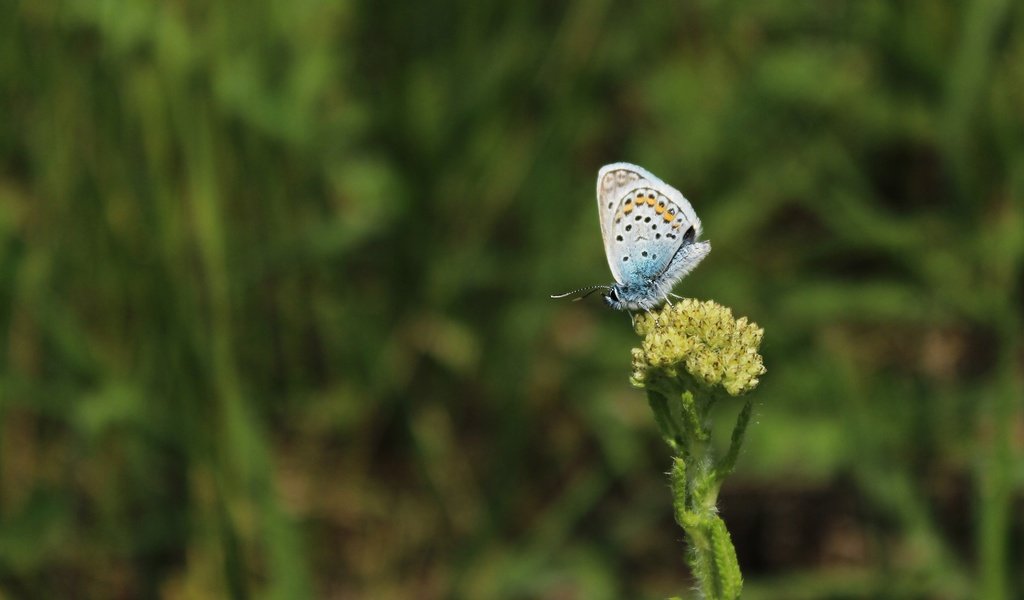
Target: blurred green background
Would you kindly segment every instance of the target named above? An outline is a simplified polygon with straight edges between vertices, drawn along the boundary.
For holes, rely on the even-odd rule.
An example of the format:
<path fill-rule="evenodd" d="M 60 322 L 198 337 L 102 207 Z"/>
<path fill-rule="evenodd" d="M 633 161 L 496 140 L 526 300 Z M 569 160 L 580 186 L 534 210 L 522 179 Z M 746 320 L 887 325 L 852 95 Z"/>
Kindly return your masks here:
<path fill-rule="evenodd" d="M 694 205 L 716 250 L 676 291 L 720 302 L 764 326 L 766 366 L 746 447 L 721 499 L 746 579 L 745 598 L 1021 598 L 1024 590 L 1024 7 L 1008 0 L 768 2 L 323 2 L 6 2 L 0 12 L 0 598 L 656 598 L 692 592 L 664 474 L 669 464 L 642 393 L 627 384 L 633 335 L 626 315 L 608 310 L 596 296 L 579 303 L 549 300 L 550 293 L 608 281 L 593 194 L 598 167 L 619 160 L 639 163 L 682 190 Z M 720 432 L 727 432 L 737 404 L 722 408 Z"/>

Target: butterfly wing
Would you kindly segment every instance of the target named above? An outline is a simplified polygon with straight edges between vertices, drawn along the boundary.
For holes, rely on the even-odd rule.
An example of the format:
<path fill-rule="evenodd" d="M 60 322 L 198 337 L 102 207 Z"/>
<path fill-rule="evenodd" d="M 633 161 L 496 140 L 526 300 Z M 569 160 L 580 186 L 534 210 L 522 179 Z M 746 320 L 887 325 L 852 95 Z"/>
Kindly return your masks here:
<path fill-rule="evenodd" d="M 625 195 L 637 187 L 644 185 L 648 186 L 652 183 L 643 175 L 650 175 L 644 169 L 628 163 L 613 163 L 600 168 L 597 180 L 597 200 L 602 234 L 607 260 L 614 278 L 618 284 L 624 284 L 622 264 L 616 260 L 615 254 L 622 246 L 615 244 L 614 222 Z"/>
<path fill-rule="evenodd" d="M 598 174 L 597 193 L 604 245 L 609 266 L 616 281 L 621 284 L 635 285 L 654 280 L 664 272 L 684 242 L 691 243 L 701 235 L 701 224 L 690 204 L 681 193 L 641 167 L 627 163 L 615 163 L 603 167 Z"/>

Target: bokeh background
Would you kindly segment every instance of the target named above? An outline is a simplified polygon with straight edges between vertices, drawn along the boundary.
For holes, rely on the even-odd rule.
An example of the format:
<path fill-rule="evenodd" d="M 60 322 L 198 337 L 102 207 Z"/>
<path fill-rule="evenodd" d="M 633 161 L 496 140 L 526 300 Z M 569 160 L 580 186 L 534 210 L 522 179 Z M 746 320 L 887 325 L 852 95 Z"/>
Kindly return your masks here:
<path fill-rule="evenodd" d="M 1007 0 L 947 1 L 427 2 L 37 2 L 6 0 L 0 9 L 0 598 L 464 598 L 619 599 L 693 594 L 664 476 L 669 464 L 642 393 L 627 384 L 633 335 L 626 315 L 608 310 L 596 296 L 577 303 L 549 300 L 550 293 L 608 281 L 593 194 L 598 167 L 621 159 L 642 164 L 686 193 L 701 216 L 715 251 L 676 291 L 723 303 L 764 326 L 766 366 L 746 447 L 721 499 L 752 599 L 849 598 L 1010 599 L 1024 594 L 1024 7 Z M 738 404 L 722 406 L 718 433 L 728 432 Z"/>

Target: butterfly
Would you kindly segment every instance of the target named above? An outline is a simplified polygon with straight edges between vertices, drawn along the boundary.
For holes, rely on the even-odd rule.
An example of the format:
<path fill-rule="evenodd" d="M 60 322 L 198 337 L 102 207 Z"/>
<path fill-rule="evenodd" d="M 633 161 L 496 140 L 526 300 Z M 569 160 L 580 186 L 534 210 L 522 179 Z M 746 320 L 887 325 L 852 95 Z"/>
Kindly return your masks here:
<path fill-rule="evenodd" d="M 604 300 L 612 308 L 618 310 L 649 310 L 667 302 L 674 286 L 695 268 L 712 249 L 709 241 L 700 241 L 701 223 L 687 199 L 677 190 L 639 166 L 622 162 L 606 165 L 599 170 L 597 181 L 597 202 L 606 257 L 615 282 L 611 285 L 600 285 L 551 296 L 556 299 L 586 291 L 579 299 L 599 289 L 605 289 Z"/>

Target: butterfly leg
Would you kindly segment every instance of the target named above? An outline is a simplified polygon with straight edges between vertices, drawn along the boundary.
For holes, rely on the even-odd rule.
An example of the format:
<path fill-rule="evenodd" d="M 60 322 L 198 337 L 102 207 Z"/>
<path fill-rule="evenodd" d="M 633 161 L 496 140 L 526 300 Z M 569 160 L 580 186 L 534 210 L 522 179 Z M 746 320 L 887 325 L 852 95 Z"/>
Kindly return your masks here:
<path fill-rule="evenodd" d="M 635 319 L 633 314 L 631 311 L 627 311 L 628 315 L 629 314 L 631 321 L 631 327 L 635 328 Z"/>
<path fill-rule="evenodd" d="M 684 299 L 684 297 L 677 294 L 673 293 L 670 292 L 669 295 L 678 299 Z"/>
<path fill-rule="evenodd" d="M 668 295 L 666 295 L 665 300 L 667 304 L 671 307 L 673 306 L 673 305 Z M 670 295 L 672 295 L 671 293 Z"/>

